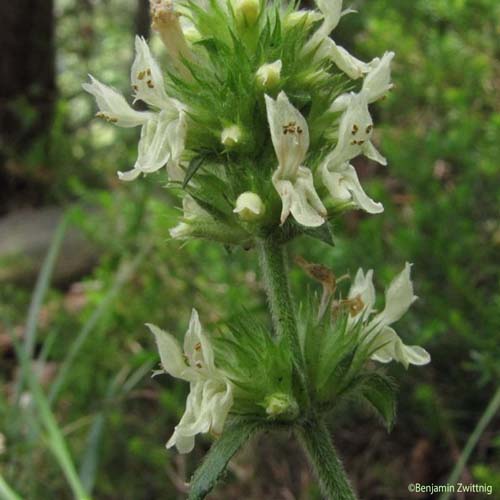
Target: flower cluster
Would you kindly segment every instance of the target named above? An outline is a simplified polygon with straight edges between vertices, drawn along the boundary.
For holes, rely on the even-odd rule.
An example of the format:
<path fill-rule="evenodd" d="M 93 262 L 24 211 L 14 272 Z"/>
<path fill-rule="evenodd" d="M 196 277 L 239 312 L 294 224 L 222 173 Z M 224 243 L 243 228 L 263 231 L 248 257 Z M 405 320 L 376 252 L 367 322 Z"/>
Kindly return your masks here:
<path fill-rule="evenodd" d="M 97 116 L 122 127 L 141 127 L 137 161 L 132 168 L 117 174 L 125 182 L 166 169 L 169 186 L 182 195 L 183 216 L 169 234 L 176 239 L 203 238 L 229 245 L 258 246 L 264 275 L 282 274 L 266 280 L 276 334 L 248 317 L 213 336 L 204 331 L 194 310 L 182 350 L 176 338 L 153 325 L 148 325 L 158 344 L 163 371 L 190 384 L 185 412 L 166 446 L 176 446 L 182 454 L 192 450 L 196 433 L 221 434 L 228 418 L 298 425 L 335 405 L 348 394 L 360 395 L 381 413 L 390 427 L 393 417 L 393 386 L 386 376 L 367 368 L 370 360 L 386 363 L 395 360 L 407 366 L 428 364 L 430 356 L 422 347 L 405 345 L 391 325 L 400 319 L 415 300 L 408 263 L 386 290 L 384 310 L 376 312 L 372 271 L 359 270 L 345 299 L 331 301 L 337 281 L 322 268 L 310 274 L 325 285 L 319 315 L 303 309 L 298 326 L 295 322 L 281 246 L 301 232 L 324 240 L 331 220 L 347 209 L 361 209 L 374 215 L 383 211 L 383 206 L 366 195 L 351 160 L 361 155 L 386 166 L 386 160 L 373 144 L 374 124 L 368 107 L 390 92 L 392 51 L 369 62 L 359 61 L 329 36 L 349 9 L 343 11 L 342 0 L 316 0 L 316 10 L 297 10 L 294 0 L 150 0 L 153 26 L 167 50 L 163 71 L 143 38 L 135 38 L 135 59 L 131 68 L 132 104 L 121 93 L 93 78 L 83 88 L 95 97 L 99 110 Z M 138 111 L 132 105 L 139 100 L 148 105 L 148 111 Z M 279 317 L 279 306 L 287 310 Z"/>
<path fill-rule="evenodd" d="M 191 197 L 183 206 L 188 207 L 180 226 L 171 231 L 174 238 L 204 237 L 226 242 L 232 244 L 245 233 L 243 240 L 284 225 L 292 216 L 293 224 L 306 229 L 320 226 L 345 209 L 359 208 L 371 213 L 380 213 L 384 207 L 367 196 L 350 161 L 361 154 L 385 166 L 386 161 L 372 143 L 373 125 L 368 106 L 385 96 L 390 89 L 390 65 L 394 54 L 390 52 L 367 63 L 360 61 L 328 37 L 348 10 L 342 11 L 342 0 L 317 0 L 318 11 L 296 10 L 282 2 L 267 3 L 254 0 L 187 1 L 151 0 L 153 27 L 159 34 L 167 50 L 167 73 L 163 73 L 144 39 L 137 37 L 135 58 L 131 71 L 133 102 L 144 101 L 151 111 L 136 111 L 120 93 L 93 78 L 83 88 L 95 96 L 99 109 L 98 116 L 121 127 L 142 127 L 137 160 L 132 170 L 117 173 L 124 182 L 155 172 L 165 166 L 171 185 L 181 185 Z M 194 227 L 199 219 L 213 219 L 212 230 L 200 235 Z M 226 193 L 225 200 L 218 204 L 213 193 L 219 187 Z M 311 156 L 310 145 L 322 154 Z M 192 208 L 201 201 L 201 211 Z"/>

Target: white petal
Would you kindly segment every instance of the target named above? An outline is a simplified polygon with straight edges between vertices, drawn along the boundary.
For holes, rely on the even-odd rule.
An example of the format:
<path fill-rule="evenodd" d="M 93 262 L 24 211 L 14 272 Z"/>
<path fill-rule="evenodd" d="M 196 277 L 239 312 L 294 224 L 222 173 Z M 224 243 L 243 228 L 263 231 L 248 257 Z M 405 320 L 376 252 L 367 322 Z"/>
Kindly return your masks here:
<path fill-rule="evenodd" d="M 379 362 L 387 363 L 393 360 L 400 362 L 407 368 L 411 364 L 420 366 L 430 363 L 430 355 L 426 350 L 418 346 L 406 346 L 394 330 L 389 327 L 385 327 L 376 337 L 374 346 L 380 345 L 381 347 L 372 355 L 372 359 Z"/>
<path fill-rule="evenodd" d="M 162 365 L 166 372 L 175 377 L 186 380 L 192 380 L 191 372 L 186 364 L 185 360 L 178 341 L 171 335 L 152 324 L 146 324 L 155 337 L 159 352 Z"/>
<path fill-rule="evenodd" d="M 82 85 L 83 89 L 95 97 L 98 106 L 100 110 L 99 116 L 121 127 L 133 127 L 142 125 L 150 119 L 152 113 L 135 111 L 130 106 L 122 95 L 112 88 L 103 84 L 89 74 L 91 81 L 90 85 L 86 83 Z"/>
<path fill-rule="evenodd" d="M 344 203 L 351 201 L 358 207 L 369 213 L 375 214 L 383 212 L 383 205 L 374 201 L 366 195 L 359 181 L 356 171 L 353 166 L 346 162 L 340 165 L 336 165 L 327 159 L 320 167 L 323 182 L 335 202 Z"/>
<path fill-rule="evenodd" d="M 199 318 L 197 311 L 193 308 L 188 330 L 185 336 L 184 343 L 184 352 L 188 359 L 191 367 L 196 368 L 203 371 L 203 373 L 212 372 L 215 370 L 213 349 L 209 339 L 204 333 Z"/>
<path fill-rule="evenodd" d="M 370 72 L 370 65 L 358 59 L 352 55 L 344 48 L 336 44 L 330 38 L 324 42 L 325 47 L 322 51 L 328 58 L 332 60 L 337 67 L 351 78 L 356 79 L 361 78 L 366 73 Z"/>
<path fill-rule="evenodd" d="M 138 178 L 141 173 L 143 173 L 138 169 L 134 168 L 132 169 L 124 172 L 120 171 L 117 172 L 118 178 L 123 181 L 132 181 Z"/>
<path fill-rule="evenodd" d="M 329 159 L 335 163 L 343 163 L 352 159 L 360 154 L 366 144 L 371 139 L 373 127 L 373 122 L 368 109 L 368 104 L 364 95 L 351 93 L 348 105 L 341 118 L 339 126 L 339 136 L 337 145 L 334 151 L 329 155 Z"/>
<path fill-rule="evenodd" d="M 298 223 L 307 227 L 317 227 L 321 225 L 325 222 L 326 210 L 315 190 L 313 183 L 313 177 L 311 171 L 305 167 L 300 167 L 294 182 L 280 178 L 279 170 L 274 173 L 272 181 L 275 187 L 282 200 L 283 208 L 282 206 L 281 223 L 284 224 L 290 212 Z"/>
<path fill-rule="evenodd" d="M 148 104 L 159 108 L 171 106 L 170 100 L 165 93 L 165 86 L 162 72 L 158 64 L 153 57 L 146 41 L 142 37 L 136 36 L 135 43 L 136 56 L 131 69 L 131 80 L 135 95 L 136 100 L 140 99 Z"/>
<path fill-rule="evenodd" d="M 170 150 L 171 154 L 167 162 L 167 170 L 170 181 L 183 181 L 185 176 L 185 171 L 180 166 L 180 162 L 182 155 L 184 152 L 187 133 L 187 120 L 185 111 L 180 111 L 178 118 L 170 123 L 167 129 L 167 143 Z"/>
<path fill-rule="evenodd" d="M 276 101 L 266 95 L 265 98 L 267 110 L 267 115 L 273 144 L 279 164 L 280 178 L 285 179 L 294 180 L 297 174 L 297 170 L 305 158 L 309 145 L 309 132 L 306 120 L 301 114 L 289 101 L 285 93 L 281 91 Z"/>
<path fill-rule="evenodd" d="M 138 157 L 135 168 L 145 173 L 149 173 L 154 172 L 160 169 L 170 161 L 173 166 L 177 166 L 184 148 L 185 134 L 185 123 L 182 111 L 176 119 L 172 120 L 172 116 L 170 111 L 163 111 L 145 124 L 141 132 L 141 138 L 139 142 L 139 150 Z"/>
<path fill-rule="evenodd" d="M 372 312 L 375 301 L 375 289 L 373 283 L 373 270 L 368 270 L 366 275 L 360 267 L 357 272 L 348 294 L 348 299 L 353 299 L 357 297 L 360 297 L 363 303 L 364 307 L 358 314 L 363 314 L 366 318 Z"/>
<path fill-rule="evenodd" d="M 383 97 L 393 86 L 391 82 L 391 67 L 390 69 L 391 62 L 394 57 L 394 52 L 386 52 L 382 58 L 382 59 L 376 61 L 376 63 L 372 63 L 373 68 L 370 70 L 363 83 L 362 90 L 366 95 L 368 102 L 371 103 Z"/>
<path fill-rule="evenodd" d="M 407 262 L 403 271 L 394 278 L 386 292 L 385 297 L 385 309 L 372 321 L 381 325 L 389 325 L 399 320 L 407 311 L 411 305 L 417 298 L 413 292 L 413 285 L 410 277 L 411 265 Z"/>
<path fill-rule="evenodd" d="M 385 157 L 377 150 L 371 141 L 368 141 L 363 144 L 362 149 L 363 154 L 368 158 L 382 165 L 387 165 L 387 161 Z"/>
<path fill-rule="evenodd" d="M 329 110 L 332 112 L 337 112 L 344 111 L 347 109 L 354 94 L 349 93 L 345 93 L 336 98 L 332 104 Z"/>
<path fill-rule="evenodd" d="M 340 20 L 342 13 L 342 0 L 316 0 L 316 3 L 319 9 L 322 13 L 324 17 L 323 23 L 318 30 L 314 36 L 321 37 L 327 37 L 335 28 L 338 24 Z"/>
<path fill-rule="evenodd" d="M 409 346 L 403 345 L 404 355 L 407 363 L 410 364 L 420 366 L 428 364 L 431 360 L 430 354 L 423 348 L 419 346 Z"/>
<path fill-rule="evenodd" d="M 384 209 L 382 204 L 374 201 L 365 193 L 360 183 L 355 168 L 349 164 L 343 173 L 343 181 L 347 189 L 351 192 L 354 203 L 360 208 L 364 210 L 368 213 L 375 214 L 383 212 Z"/>

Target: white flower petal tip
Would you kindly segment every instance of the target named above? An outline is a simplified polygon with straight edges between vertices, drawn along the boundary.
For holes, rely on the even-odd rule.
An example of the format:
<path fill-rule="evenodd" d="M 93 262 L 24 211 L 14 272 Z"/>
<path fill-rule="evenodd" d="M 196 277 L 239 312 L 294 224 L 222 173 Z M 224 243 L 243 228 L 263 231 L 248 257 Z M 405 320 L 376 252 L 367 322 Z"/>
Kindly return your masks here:
<path fill-rule="evenodd" d="M 351 201 L 356 207 L 365 211 L 371 214 L 378 214 L 383 212 L 384 208 L 382 204 L 373 200 L 367 196 L 360 183 L 356 171 L 353 166 L 348 163 L 339 165 L 331 164 L 328 160 L 320 167 L 323 183 L 328 190 L 333 200 L 339 204 L 344 204 Z"/>
<path fill-rule="evenodd" d="M 392 89 L 393 85 L 391 82 L 391 64 L 395 54 L 394 52 L 386 52 L 381 59 L 376 59 L 370 63 L 371 68 L 363 82 L 362 91 L 366 96 L 368 102 L 371 103 L 376 101 L 382 98 Z"/>
<path fill-rule="evenodd" d="M 139 126 L 144 124 L 151 118 L 151 113 L 135 111 L 130 106 L 122 95 L 114 89 L 102 83 L 89 74 L 91 82 L 82 84 L 83 89 L 95 97 L 99 110 L 96 116 L 105 120 L 118 126 L 127 128 Z"/>
<path fill-rule="evenodd" d="M 265 211 L 265 206 L 260 196 L 255 193 L 251 192 L 247 192 L 240 194 L 236 201 L 236 205 L 232 213 L 236 213 L 242 220 L 250 222 L 258 220 L 262 217 Z"/>

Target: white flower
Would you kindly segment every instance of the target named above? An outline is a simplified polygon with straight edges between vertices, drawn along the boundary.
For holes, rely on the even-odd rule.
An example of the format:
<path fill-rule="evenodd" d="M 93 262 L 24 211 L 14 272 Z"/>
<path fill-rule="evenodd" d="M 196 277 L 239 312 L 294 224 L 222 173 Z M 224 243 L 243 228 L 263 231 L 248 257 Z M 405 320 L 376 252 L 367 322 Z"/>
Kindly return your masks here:
<path fill-rule="evenodd" d="M 189 195 L 185 195 L 182 201 L 183 205 L 183 221 L 169 231 L 171 237 L 175 239 L 185 239 L 190 237 L 193 230 L 192 223 L 196 221 L 211 220 L 210 215 L 198 205 L 194 199 Z"/>
<path fill-rule="evenodd" d="M 265 207 L 260 196 L 255 193 L 251 192 L 245 192 L 238 196 L 236 201 L 236 205 L 233 212 L 238 214 L 241 219 L 245 221 L 251 221 L 258 220 L 263 215 L 265 211 Z"/>
<path fill-rule="evenodd" d="M 357 79 L 361 77 L 370 70 L 370 64 L 361 61 L 353 56 L 344 48 L 336 44 L 329 36 L 338 24 L 342 16 L 354 11 L 350 9 L 342 10 L 342 0 L 316 0 L 316 3 L 323 17 L 323 22 L 306 44 L 303 51 L 304 56 L 314 51 L 314 56 L 315 60 L 328 59 L 332 61 L 335 65 L 353 79 Z"/>
<path fill-rule="evenodd" d="M 196 310 L 193 309 L 189 327 L 184 340 L 183 353 L 177 340 L 171 335 L 151 324 L 147 325 L 156 338 L 162 366 L 166 373 L 190 383 L 190 392 L 187 399 L 185 413 L 176 427 L 173 434 L 167 443 L 167 449 L 175 445 L 180 453 L 189 453 L 194 447 L 195 434 L 211 432 L 218 435 L 222 432 L 226 419 L 233 402 L 233 392 L 232 385 L 224 374 L 215 366 L 214 353 L 209 339 L 203 331 Z"/>
<path fill-rule="evenodd" d="M 309 146 L 309 132 L 306 120 L 301 114 L 289 101 L 285 93 L 281 91 L 276 101 L 266 95 L 267 115 L 273 144 L 278 160 L 278 167 L 271 180 L 282 200 L 281 224 L 285 222 L 290 213 L 302 226 L 317 227 L 324 223 L 326 210 L 314 188 L 312 172 L 302 164 L 306 156 Z"/>
<path fill-rule="evenodd" d="M 392 85 L 390 81 L 390 64 L 395 53 L 387 52 L 382 58 L 375 61 L 364 81 L 360 92 L 343 94 L 334 101 L 330 110 L 336 112 L 343 111 L 340 121 L 337 146 L 325 159 L 320 168 L 322 179 L 334 200 L 340 202 L 352 201 L 359 207 L 370 213 L 380 213 L 383 209 L 382 205 L 371 200 L 364 192 L 359 182 L 356 172 L 350 164 L 350 160 L 361 154 L 383 165 L 387 164 L 386 159 L 380 154 L 371 141 L 373 133 L 373 121 L 368 108 L 369 104 L 385 95 Z"/>
<path fill-rule="evenodd" d="M 370 317 L 374 311 L 375 295 L 372 279 L 373 271 L 368 271 L 365 276 L 361 268 L 357 273 L 348 295 L 348 302 L 350 309 L 349 323 L 352 325 L 358 321 L 362 322 L 362 334 L 365 342 L 370 342 L 375 350 L 371 359 L 384 363 L 394 360 L 400 362 L 407 368 L 410 364 L 419 365 L 424 365 L 430 362 L 430 356 L 426 350 L 418 346 L 408 346 L 404 344 L 393 328 L 388 326 L 399 320 L 407 311 L 411 305 L 417 298 L 414 294 L 412 282 L 410 276 L 411 265 L 406 263 L 404 270 L 394 278 L 385 294 L 385 307 L 383 311 L 371 318 Z"/>
<path fill-rule="evenodd" d="M 260 66 L 256 73 L 256 78 L 259 85 L 263 88 L 270 88 L 274 87 L 279 83 L 281 75 L 282 65 L 282 60 L 277 60 L 277 61 Z"/>
<path fill-rule="evenodd" d="M 136 111 L 130 107 L 123 96 L 113 89 L 103 84 L 91 76 L 91 83 L 82 85 L 84 89 L 95 97 L 100 110 L 97 115 L 119 126 L 126 127 L 142 126 L 141 135 L 138 148 L 138 158 L 133 168 L 125 172 L 117 172 L 120 180 L 129 181 L 136 179 L 141 173 L 145 174 L 154 172 L 166 165 L 170 179 L 176 181 L 182 180 L 184 173 L 179 164 L 185 145 L 187 129 L 185 108 L 180 102 L 167 96 L 164 86 L 164 82 L 161 70 L 151 54 L 147 43 L 141 37 L 136 37 L 136 56 L 131 69 L 131 80 L 134 91 L 135 100 L 141 100 L 158 110 L 157 112 L 146 111 L 142 112 Z"/>

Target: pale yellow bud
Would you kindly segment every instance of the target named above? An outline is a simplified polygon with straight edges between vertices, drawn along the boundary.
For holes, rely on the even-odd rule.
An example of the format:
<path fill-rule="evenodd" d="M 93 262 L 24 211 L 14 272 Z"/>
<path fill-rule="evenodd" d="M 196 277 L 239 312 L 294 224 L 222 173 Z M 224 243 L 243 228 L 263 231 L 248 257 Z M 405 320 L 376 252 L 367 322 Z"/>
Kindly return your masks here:
<path fill-rule="evenodd" d="M 256 22 L 260 14 L 260 0 L 236 0 L 236 7 L 235 9 L 236 15 L 239 21 L 249 26 L 253 26 Z"/>
<path fill-rule="evenodd" d="M 232 126 L 227 127 L 222 131 L 221 136 L 221 143 L 225 146 L 229 148 L 233 148 L 237 146 L 241 140 L 242 136 L 242 132 L 239 126 L 235 125 L 230 125 Z"/>
<path fill-rule="evenodd" d="M 266 407 L 266 412 L 270 418 L 277 418 L 279 417 L 283 419 L 292 420 L 297 417 L 299 409 L 297 403 L 293 397 L 288 394 L 282 393 L 276 393 L 267 397 L 265 401 Z"/>
<path fill-rule="evenodd" d="M 309 28 L 313 23 L 322 19 L 323 15 L 316 11 L 299 10 L 292 12 L 285 17 L 284 22 L 284 28 L 289 29 L 298 26 L 303 26 L 304 30 L 305 29 Z"/>
<path fill-rule="evenodd" d="M 241 219 L 248 222 L 255 221 L 261 218 L 265 212 L 265 208 L 264 204 L 261 199 L 256 193 L 250 192 L 243 192 L 238 198 L 236 202 L 236 206 L 233 212 L 238 214 Z"/>
<path fill-rule="evenodd" d="M 282 63 L 280 59 L 272 63 L 265 64 L 260 67 L 256 73 L 256 79 L 259 85 L 263 88 L 267 90 L 273 88 L 277 86 L 280 80 L 281 75 Z"/>

